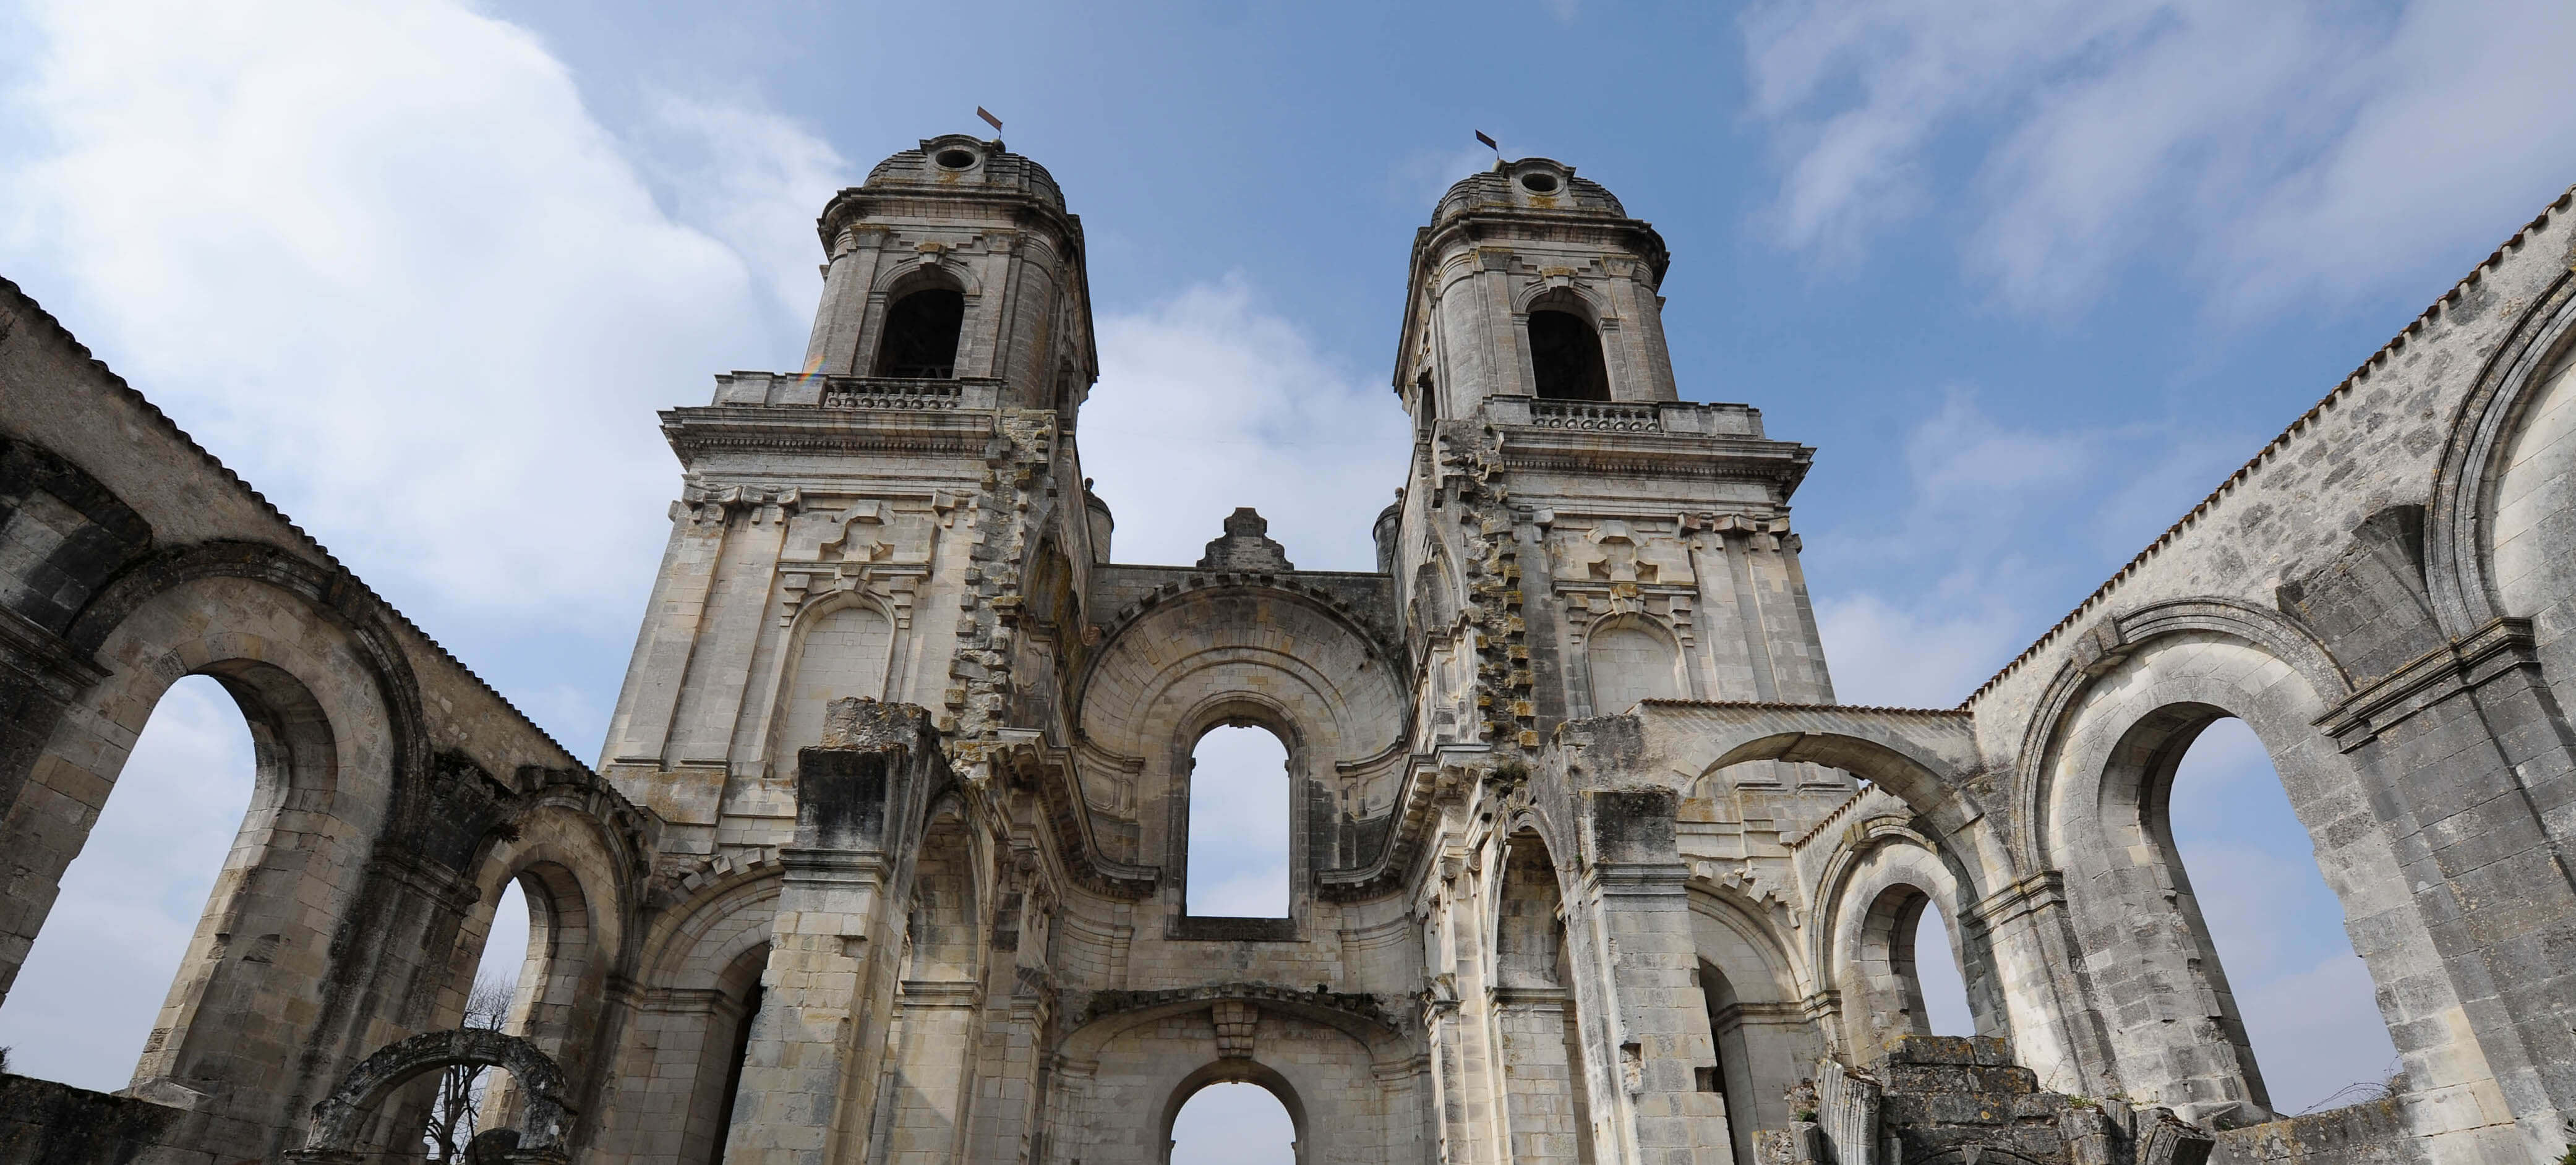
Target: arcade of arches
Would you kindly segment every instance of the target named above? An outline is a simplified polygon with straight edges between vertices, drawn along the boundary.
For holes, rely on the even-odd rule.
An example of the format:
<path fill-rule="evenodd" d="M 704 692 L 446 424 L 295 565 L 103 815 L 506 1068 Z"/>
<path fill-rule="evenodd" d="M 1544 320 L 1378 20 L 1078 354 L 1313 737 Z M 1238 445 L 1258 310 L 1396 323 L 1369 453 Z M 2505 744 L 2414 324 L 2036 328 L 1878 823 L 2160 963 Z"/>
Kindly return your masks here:
<path fill-rule="evenodd" d="M 398 1160 L 416 1153 L 442 1071 L 497 1070 L 482 1159 L 651 1165 L 1095 1165 L 1173 1160 L 1204 1095 L 1274 1104 L 1299 1165 L 1567 1165 L 2477 1163 L 2557 1158 L 2576 1114 L 2576 785 L 2576 478 L 2576 277 L 2562 198 L 1959 708 L 1890 710 L 1837 704 L 1788 509 L 1815 450 L 1769 436 L 1754 406 L 1684 402 L 1662 331 L 1663 239 L 1606 189 L 1548 158 L 1504 162 L 1449 189 L 1413 246 L 1391 390 L 1419 439 L 1393 505 L 1372 516 L 1377 570 L 1300 570 L 1253 510 L 1234 511 L 1194 565 L 1119 562 L 1111 507 L 1084 478 L 1074 418 L 1096 376 L 1083 235 L 1052 175 L 998 143 L 952 134 L 896 154 L 823 208 L 825 283 L 802 373 L 719 375 L 710 402 L 661 414 L 682 466 L 666 552 L 606 738 L 588 763 L 546 736 L 221 466 L 12 286 L 0 294 L 0 992 L 35 987 L 65 881 L 140 758 L 136 738 L 174 683 L 209 676 L 239 705 L 255 763 L 247 809 L 128 1084 L 115 1094 L 0 1075 L 0 1163 Z M 2399 1062 L 2400 1078 L 2353 1103 L 2297 1114 L 2266 1085 L 2239 952 L 2202 906 L 2227 868 L 2193 850 L 2184 754 L 2230 720 L 2304 836 Z M 1218 733 L 1260 737 L 1258 833 L 1209 833 Z M 475 979 L 515 886 L 528 930 L 501 1030 L 463 1030 Z M 1258 911 L 1200 902 L 1249 863 L 1278 897 Z"/>

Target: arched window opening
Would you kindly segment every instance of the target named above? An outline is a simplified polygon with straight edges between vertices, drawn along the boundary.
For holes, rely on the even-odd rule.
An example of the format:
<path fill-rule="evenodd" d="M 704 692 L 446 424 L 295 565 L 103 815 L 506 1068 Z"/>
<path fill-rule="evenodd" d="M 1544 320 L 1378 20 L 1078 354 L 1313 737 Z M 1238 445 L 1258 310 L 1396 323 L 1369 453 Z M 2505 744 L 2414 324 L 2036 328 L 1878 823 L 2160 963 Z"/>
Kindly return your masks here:
<path fill-rule="evenodd" d="M 1972 1036 L 1976 1034 L 1960 963 L 1951 941 L 1951 927 L 1946 914 L 1936 906 L 1920 909 L 1907 956 L 1916 985 L 1912 995 L 1919 1000 L 1919 1011 L 1930 1034 L 1944 1036 Z"/>
<path fill-rule="evenodd" d="M 953 378 L 964 310 L 963 294 L 955 289 L 924 288 L 896 299 L 888 310 L 877 365 L 877 376 L 903 378 L 942 379 Z"/>
<path fill-rule="evenodd" d="M 1438 399 L 1431 372 L 1427 369 L 1418 376 L 1415 387 L 1417 425 L 1420 432 L 1427 435 L 1433 432 L 1439 419 Z"/>
<path fill-rule="evenodd" d="M 1529 313 L 1528 328 L 1536 395 L 1539 399 L 1607 402 L 1612 398 L 1600 336 L 1587 319 L 1563 310 L 1539 309 Z"/>
<path fill-rule="evenodd" d="M 1173 1122 L 1167 1165 L 1294 1165 L 1297 1159 L 1296 1133 L 1288 1110 L 1269 1090 L 1251 1083 L 1217 1083 L 1198 1090 L 1185 1104 Z"/>
<path fill-rule="evenodd" d="M 1264 728 L 1223 725 L 1208 731 L 1194 747 L 1188 779 L 1188 830 L 1185 911 L 1192 916 L 1284 918 L 1290 915 L 1289 838 L 1290 782 L 1286 780 L 1289 753 L 1280 738 Z"/>
<path fill-rule="evenodd" d="M 251 839 L 236 834 L 253 801 L 257 766 L 250 727 L 234 698 L 211 676 L 187 676 L 172 685 L 153 709 L 84 845 L 66 869 L 43 930 L 0 1009 L 0 1047 L 12 1047 L 10 1071 L 103 1092 L 126 1088 L 137 1072 L 137 1061 L 169 1038 L 170 1010 L 222 962 L 233 937 L 212 933 L 213 911 L 256 861 Z"/>
<path fill-rule="evenodd" d="M 1724 1096 L 1729 1114 L 1731 1149 L 1737 1165 L 1752 1163 L 1751 1137 L 1756 1121 L 1756 1093 L 1751 1086 L 1752 1068 L 1746 1043 L 1744 1009 L 1731 981 L 1713 964 L 1703 959 L 1698 966 L 1699 983 L 1715 1047 L 1717 1064 L 1709 1079 L 1701 1081 L 1703 1091 L 1716 1091 Z"/>
<path fill-rule="evenodd" d="M 709 1165 L 723 1165 L 727 1144 L 737 1111 L 738 1094 L 764 994 L 760 980 L 768 961 L 770 946 L 763 944 L 737 955 L 717 980 L 702 1042 L 693 1110 L 679 1159 Z"/>
<path fill-rule="evenodd" d="M 2209 724 L 2189 745 L 2161 791 L 2151 783 L 2140 803 L 2141 817 L 2167 854 L 2171 889 L 2198 942 L 2204 982 L 2221 998 L 2223 1021 L 2239 1026 L 2249 1057 L 2259 1049 L 2261 1065 L 2244 1065 L 2258 1103 L 2292 1114 L 2375 1099 L 2397 1069 L 2397 1055 L 2379 1010 L 2371 977 L 2350 943 L 2340 901 L 2323 880 L 2310 835 L 2297 817 L 2265 748 L 2243 721 L 2227 717 Z"/>
<path fill-rule="evenodd" d="M 530 940 L 534 926 L 531 903 L 519 879 L 512 879 L 501 892 L 484 946 L 473 992 L 468 1001 L 469 1025 L 511 1030 L 514 1015 L 523 1018 L 528 1002 L 528 990 L 533 984 L 523 984 L 531 958 Z M 491 996 L 498 994 L 498 1011 L 487 1024 L 473 1024 L 478 1006 L 491 1013 Z"/>
<path fill-rule="evenodd" d="M 1881 1040 L 1904 1034 L 1966 1036 L 1976 1034 L 1946 912 L 1936 905 L 1932 895 L 1913 885 L 1899 883 L 1879 892 L 1864 921 L 1860 972 L 1865 978 L 1870 1010 L 1868 1039 Z"/>
<path fill-rule="evenodd" d="M 1594 715 L 1619 715 L 1646 699 L 1674 699 L 1682 697 L 1678 647 L 1658 628 L 1630 617 L 1600 625 L 1587 637 L 1585 655 L 1592 688 Z"/>

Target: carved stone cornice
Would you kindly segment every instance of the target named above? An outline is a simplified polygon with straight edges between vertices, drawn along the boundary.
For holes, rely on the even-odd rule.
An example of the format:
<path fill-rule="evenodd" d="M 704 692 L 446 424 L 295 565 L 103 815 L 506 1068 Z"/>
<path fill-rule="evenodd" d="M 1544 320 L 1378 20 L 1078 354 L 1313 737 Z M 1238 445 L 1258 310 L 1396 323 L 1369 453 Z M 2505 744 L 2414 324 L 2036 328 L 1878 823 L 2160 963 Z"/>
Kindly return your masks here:
<path fill-rule="evenodd" d="M 731 453 L 874 454 L 965 458 L 980 463 L 994 430 L 995 413 L 985 410 L 904 411 L 728 405 L 668 409 L 660 413 L 666 439 L 685 465 L 695 465 L 704 457 Z"/>
<path fill-rule="evenodd" d="M 2341 751 L 2351 752 L 2366 746 L 2382 732 L 2424 710 L 2516 670 L 2539 667 L 2530 620 L 2512 617 L 2496 618 L 2460 640 L 2416 659 L 2382 680 L 2354 693 L 2315 723 L 2334 740 Z"/>

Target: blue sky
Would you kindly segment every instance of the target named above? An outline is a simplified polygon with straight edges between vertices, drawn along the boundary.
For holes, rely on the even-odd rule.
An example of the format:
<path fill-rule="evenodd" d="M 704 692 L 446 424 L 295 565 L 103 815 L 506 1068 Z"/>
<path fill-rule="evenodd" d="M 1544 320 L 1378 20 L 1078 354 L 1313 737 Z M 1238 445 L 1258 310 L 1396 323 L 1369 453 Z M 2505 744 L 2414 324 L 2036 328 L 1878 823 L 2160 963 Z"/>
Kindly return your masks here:
<path fill-rule="evenodd" d="M 1795 514 L 1839 692 L 1852 703 L 1954 704 L 2576 177 L 2576 112 L 2555 91 L 2576 36 L 2564 4 L 2157 2 L 1619 4 L 1590 0 L 1464 5 L 933 5 L 485 3 L 183 5 L 172 0 L 24 1 L 0 10 L 0 267 L 199 438 L 575 751 L 596 754 L 677 488 L 651 410 L 705 400 L 714 371 L 795 366 L 818 288 L 811 220 L 827 194 L 921 136 L 977 129 L 980 103 L 1061 180 L 1086 227 L 1105 374 L 1081 427 L 1088 468 L 1119 515 L 1119 558 L 1189 562 L 1233 505 L 1257 504 L 1300 566 L 1366 567 L 1368 522 L 1400 476 L 1401 417 L 1387 388 L 1411 234 L 1443 186 L 1489 160 L 1470 131 L 1573 164 L 1658 225 L 1674 251 L 1666 320 L 1685 397 L 1758 404 L 1772 434 L 1819 447 Z M 2330 964 L 2339 927 L 2312 925 L 2315 901 L 2265 899 L 2244 929 L 2283 982 Z M 2242 867 L 2309 862 L 2293 825 L 2212 841 Z M 2293 1059 L 2319 1095 L 2353 1073 L 2292 1047 L 2264 1055 L 2280 1104 Z M 2241 789 L 2260 752 L 2211 746 L 2213 771 L 2210 788 Z"/>

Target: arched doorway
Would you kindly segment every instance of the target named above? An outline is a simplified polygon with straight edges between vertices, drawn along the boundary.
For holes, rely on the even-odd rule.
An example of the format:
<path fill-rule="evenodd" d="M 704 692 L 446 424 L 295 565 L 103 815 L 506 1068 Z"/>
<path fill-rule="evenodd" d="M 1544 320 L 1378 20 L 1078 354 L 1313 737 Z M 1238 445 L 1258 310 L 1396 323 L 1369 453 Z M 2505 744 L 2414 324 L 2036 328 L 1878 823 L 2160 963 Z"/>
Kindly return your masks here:
<path fill-rule="evenodd" d="M 1273 1070 L 1250 1060 L 1229 1060 L 1210 1065 L 1191 1076 L 1176 1090 L 1165 1123 L 1163 1165 L 1295 1165 L 1302 1160 L 1303 1108 L 1292 1088 Z"/>

